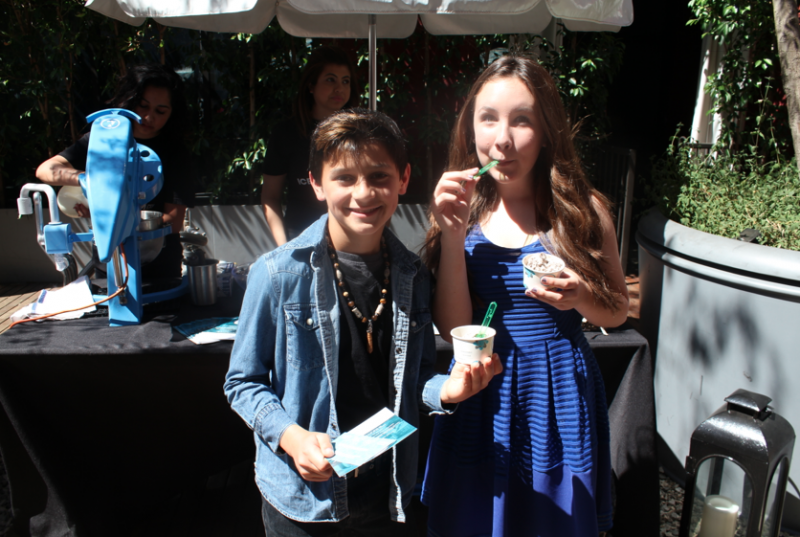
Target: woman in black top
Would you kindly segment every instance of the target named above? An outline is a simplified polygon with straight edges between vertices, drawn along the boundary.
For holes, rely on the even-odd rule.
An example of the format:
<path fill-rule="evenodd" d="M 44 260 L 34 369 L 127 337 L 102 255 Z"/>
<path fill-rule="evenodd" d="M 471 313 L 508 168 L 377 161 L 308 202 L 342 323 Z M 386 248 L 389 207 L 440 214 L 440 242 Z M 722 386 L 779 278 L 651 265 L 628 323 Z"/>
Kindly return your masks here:
<path fill-rule="evenodd" d="M 166 237 L 164 248 L 156 259 L 146 267 L 147 275 L 162 277 L 181 276 L 182 250 L 178 234 L 182 230 L 185 211 L 187 207 L 193 206 L 194 198 L 192 158 L 183 141 L 186 106 L 181 78 L 171 69 L 161 65 L 141 65 L 130 68 L 120 81 L 116 94 L 109 102 L 111 106 L 130 110 L 141 116 L 142 124 L 133 122 L 133 134 L 136 141 L 151 148 L 161 159 L 164 178 L 163 186 L 157 197 L 141 208 L 163 212 L 162 222 L 172 226 L 172 233 Z M 43 162 L 36 171 L 36 176 L 45 183 L 55 186 L 79 186 L 78 175 L 85 170 L 90 136 L 88 132 L 74 144 L 57 155 Z M 89 217 L 88 208 L 80 204 L 75 206 L 76 212 L 83 217 Z"/>
<path fill-rule="evenodd" d="M 269 139 L 263 171 L 261 202 L 267 222 L 278 246 L 295 237 L 327 211 L 325 203 L 317 200 L 310 182 L 308 170 L 310 136 L 318 123 L 340 109 L 356 106 L 358 99 L 355 67 L 343 50 L 325 45 L 313 51 L 302 74 L 298 92 L 293 107 L 293 115 L 277 124 L 273 130 Z M 285 214 L 281 208 L 285 201 Z M 287 196 L 283 200 L 284 189 Z"/>

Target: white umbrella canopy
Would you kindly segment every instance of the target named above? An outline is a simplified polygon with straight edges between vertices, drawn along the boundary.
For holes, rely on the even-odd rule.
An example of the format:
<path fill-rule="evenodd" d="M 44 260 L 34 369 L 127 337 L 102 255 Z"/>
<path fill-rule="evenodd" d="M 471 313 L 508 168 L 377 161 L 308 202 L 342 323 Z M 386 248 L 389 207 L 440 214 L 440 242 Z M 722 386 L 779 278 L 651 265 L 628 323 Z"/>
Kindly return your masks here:
<path fill-rule="evenodd" d="M 413 33 L 419 18 L 427 31 L 434 35 L 539 34 L 548 26 L 553 18 L 561 19 L 567 29 L 574 31 L 617 31 L 633 22 L 633 0 L 306 0 L 86 0 L 86 7 L 110 17 L 136 26 L 141 25 L 149 16 L 162 25 L 206 31 L 256 34 L 262 32 L 275 17 L 285 32 L 296 37 L 317 38 L 369 38 L 369 66 L 370 109 L 376 109 L 376 84 L 375 39 L 380 38 L 406 39 Z"/>
<path fill-rule="evenodd" d="M 568 29 L 575 31 L 614 31 L 633 22 L 633 0 L 336 0 L 330 1 L 308 0 L 87 0 L 86 7 L 121 21 L 140 26 L 148 16 L 163 25 L 217 32 L 261 33 L 275 17 L 286 32 L 297 37 L 337 38 L 367 38 L 369 34 L 368 14 L 377 15 L 377 38 L 406 38 L 413 33 L 418 15 L 427 31 L 435 35 L 538 33 L 545 28 L 553 17 L 562 19 Z"/>

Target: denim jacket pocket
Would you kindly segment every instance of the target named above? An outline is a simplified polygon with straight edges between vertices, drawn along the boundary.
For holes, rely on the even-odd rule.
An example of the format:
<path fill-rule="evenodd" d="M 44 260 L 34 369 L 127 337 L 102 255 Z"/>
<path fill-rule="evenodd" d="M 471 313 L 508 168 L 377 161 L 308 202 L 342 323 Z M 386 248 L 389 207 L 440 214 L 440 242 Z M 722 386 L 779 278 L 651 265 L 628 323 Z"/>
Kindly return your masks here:
<path fill-rule="evenodd" d="M 308 370 L 324 366 L 324 358 L 321 345 L 320 326 L 317 308 L 316 304 L 285 304 L 284 309 L 286 320 L 287 350 L 287 360 L 292 367 L 299 370 Z"/>

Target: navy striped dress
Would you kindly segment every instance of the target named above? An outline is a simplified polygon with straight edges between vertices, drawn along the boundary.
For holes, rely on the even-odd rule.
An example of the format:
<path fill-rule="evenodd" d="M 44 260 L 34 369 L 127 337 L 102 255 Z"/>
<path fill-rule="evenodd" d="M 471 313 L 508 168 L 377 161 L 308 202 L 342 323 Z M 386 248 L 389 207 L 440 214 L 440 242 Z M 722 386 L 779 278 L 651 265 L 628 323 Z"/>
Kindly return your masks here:
<path fill-rule="evenodd" d="M 454 415 L 437 417 L 422 492 L 422 501 L 429 507 L 428 530 L 433 537 L 526 536 L 557 537 L 594 537 L 611 527 L 612 515 L 610 454 L 608 416 L 601 374 L 581 328 L 581 315 L 574 310 L 561 311 L 525 295 L 521 259 L 528 254 L 546 251 L 538 241 L 517 250 L 491 244 L 477 225 L 467 238 L 466 254 L 476 293 L 484 303 L 484 309 L 473 311 L 473 323 L 479 325 L 491 300 L 498 304 L 491 326 L 497 330 L 494 347 L 504 365 L 504 372 L 494 378 L 485 390 L 460 404 Z"/>

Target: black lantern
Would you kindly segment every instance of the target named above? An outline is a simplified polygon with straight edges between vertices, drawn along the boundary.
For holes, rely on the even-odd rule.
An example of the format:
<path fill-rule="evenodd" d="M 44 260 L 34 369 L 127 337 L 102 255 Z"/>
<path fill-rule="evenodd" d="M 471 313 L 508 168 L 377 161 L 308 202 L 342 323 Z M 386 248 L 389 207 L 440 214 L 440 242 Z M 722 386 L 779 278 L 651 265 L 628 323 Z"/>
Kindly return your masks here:
<path fill-rule="evenodd" d="M 687 479 L 680 533 L 680 537 L 778 537 L 789 470 L 795 438 L 793 427 L 768 406 L 771 399 L 765 396 L 740 389 L 725 399 L 727 403 L 696 428 L 692 435 L 689 455 L 686 460 Z"/>

